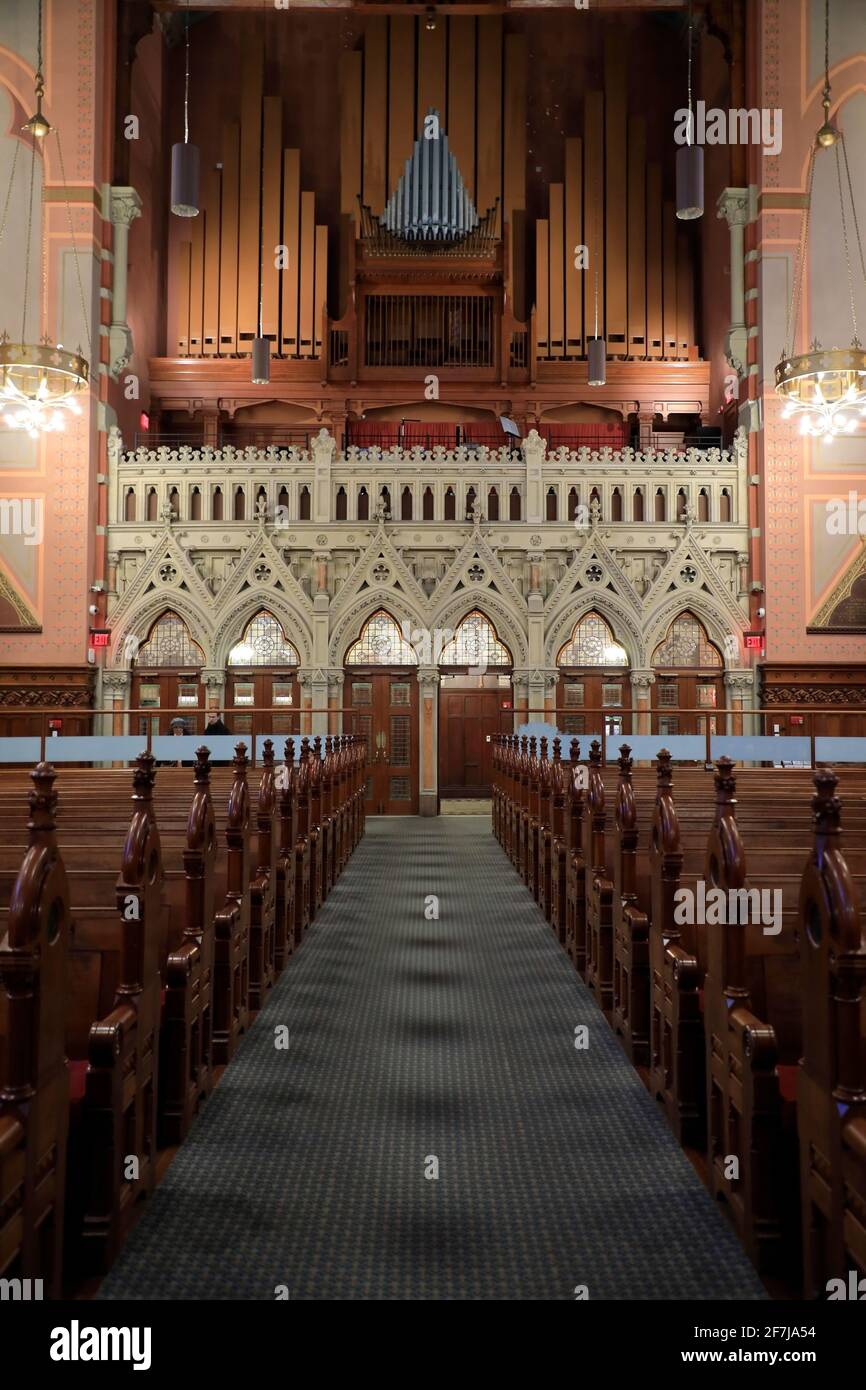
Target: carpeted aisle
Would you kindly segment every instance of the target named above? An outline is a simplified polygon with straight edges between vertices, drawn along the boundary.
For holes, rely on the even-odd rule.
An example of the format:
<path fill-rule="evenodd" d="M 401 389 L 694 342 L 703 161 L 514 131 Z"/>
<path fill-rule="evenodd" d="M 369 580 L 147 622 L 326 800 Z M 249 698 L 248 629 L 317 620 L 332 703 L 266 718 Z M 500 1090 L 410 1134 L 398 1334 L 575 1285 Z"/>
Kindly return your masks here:
<path fill-rule="evenodd" d="M 590 1299 L 761 1298 L 762 1287 L 724 1218 L 705 1191 L 525 888 L 492 837 L 487 817 L 370 819 L 360 847 L 172 1165 L 100 1293 L 103 1298 L 274 1299 L 276 1286 L 287 1286 L 291 1299 L 573 1299 L 576 1286 L 586 1284 Z M 288 1052 L 275 1049 L 275 1028 L 284 1023 L 291 1033 Z M 590 1048 L 575 1050 L 574 1029 L 588 1023 Z M 427 894 L 439 896 L 439 920 L 424 919 Z"/>

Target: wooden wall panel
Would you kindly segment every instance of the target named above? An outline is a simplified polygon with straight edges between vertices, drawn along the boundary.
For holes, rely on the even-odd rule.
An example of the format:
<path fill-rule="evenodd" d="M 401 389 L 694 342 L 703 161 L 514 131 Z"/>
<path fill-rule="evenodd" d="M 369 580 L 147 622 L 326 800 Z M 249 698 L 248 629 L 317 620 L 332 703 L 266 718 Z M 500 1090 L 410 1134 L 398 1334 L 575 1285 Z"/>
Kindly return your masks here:
<path fill-rule="evenodd" d="M 662 191 L 661 166 L 657 163 L 650 163 L 647 167 L 647 357 L 660 359 L 664 354 L 663 329 Z"/>
<path fill-rule="evenodd" d="M 223 128 L 223 150 L 219 321 L 220 327 L 220 353 L 231 353 L 237 350 L 238 205 L 239 187 L 239 127 L 233 123 L 226 123 Z"/>
<path fill-rule="evenodd" d="M 605 321 L 609 355 L 624 355 L 627 351 L 627 244 L 626 240 L 627 196 L 627 155 L 626 134 L 627 116 L 626 47 L 616 27 L 610 27 L 606 33 L 605 54 L 606 220 L 606 308 Z"/>
<path fill-rule="evenodd" d="M 315 356 L 321 357 L 323 348 L 323 315 L 327 302 L 328 252 L 328 226 L 319 224 L 315 229 L 315 268 L 314 313 Z"/>
<path fill-rule="evenodd" d="M 647 241 L 646 206 L 646 123 L 644 117 L 635 117 L 629 121 L 628 155 L 628 351 L 631 356 L 642 357 L 646 355 L 646 263 Z"/>
<path fill-rule="evenodd" d="M 204 293 L 204 213 L 200 212 L 192 221 L 192 232 L 190 262 L 189 319 L 189 355 L 199 357 L 202 353 Z"/>
<path fill-rule="evenodd" d="M 341 165 L 341 213 L 350 215 L 354 219 L 357 230 L 360 231 L 360 215 L 358 201 L 362 187 L 362 55 L 360 50 L 342 53 L 340 73 Z"/>
<path fill-rule="evenodd" d="M 263 82 L 263 49 L 260 30 L 257 26 L 245 26 L 242 51 L 240 201 L 238 257 L 238 350 L 255 335 L 258 315 L 258 270 L 260 258 L 260 237 L 259 212 L 261 173 L 261 125 Z"/>
<path fill-rule="evenodd" d="M 584 307 L 585 339 L 594 336 L 596 284 L 598 295 L 598 321 L 599 337 L 604 335 L 605 277 L 604 215 L 604 195 L 603 94 L 599 92 L 588 92 L 585 99 L 584 188 L 584 240 L 589 250 L 589 263 L 585 278 L 585 298 Z"/>
<path fill-rule="evenodd" d="M 677 287 L 676 264 L 676 239 L 677 233 L 675 207 L 673 201 L 664 201 L 663 208 L 663 333 L 664 356 L 669 358 L 677 356 Z"/>
<path fill-rule="evenodd" d="M 300 233 L 300 155 L 297 149 L 286 149 L 283 158 L 283 241 L 288 250 L 288 266 L 282 273 L 281 340 L 281 352 L 288 356 L 298 356 L 298 320 L 300 257 L 299 253 Z"/>
<path fill-rule="evenodd" d="M 187 239 L 177 243 L 177 254 L 178 316 L 176 332 L 176 351 L 178 356 L 185 357 L 189 355 L 190 287 L 191 243 Z"/>
<path fill-rule="evenodd" d="M 221 218 L 220 214 L 221 192 L 220 171 L 214 167 L 204 171 L 202 182 L 204 207 L 205 254 L 204 275 L 203 356 L 214 356 L 218 351 L 219 325 L 220 239 Z"/>
<path fill-rule="evenodd" d="M 364 79 L 364 135 L 363 200 L 375 215 L 382 214 L 385 202 L 387 133 L 387 19 L 383 16 L 374 16 L 365 20 Z"/>
<path fill-rule="evenodd" d="M 279 299 L 280 273 L 275 264 L 276 248 L 281 242 L 282 105 L 280 97 L 265 97 L 263 119 L 263 170 L 261 260 L 262 288 L 262 329 L 264 335 L 278 343 L 279 331 Z"/>
<path fill-rule="evenodd" d="M 418 133 L 415 129 L 415 20 L 413 15 L 397 15 L 390 18 L 388 176 L 386 199 L 391 196 L 404 169 L 405 162 L 411 154 L 414 141 Z"/>
<path fill-rule="evenodd" d="M 537 219 L 536 224 L 536 335 L 539 354 L 547 357 L 549 338 L 549 225 L 547 219 Z"/>
<path fill-rule="evenodd" d="M 300 337 L 299 352 L 302 357 L 314 356 L 315 339 L 313 318 L 314 312 L 315 269 L 315 195 L 311 192 L 301 192 L 300 257 Z"/>
<path fill-rule="evenodd" d="M 505 218 L 510 222 L 513 209 L 524 209 L 526 205 L 525 189 L 527 156 L 526 131 L 526 42 L 523 34 L 512 33 L 505 36 L 505 78 L 503 140 L 504 147 L 503 202 Z"/>
<path fill-rule="evenodd" d="M 563 259 L 564 211 L 563 184 L 550 184 L 549 234 L 549 284 L 550 356 L 562 357 L 564 349 L 564 315 L 565 307 Z"/>
<path fill-rule="evenodd" d="M 483 16 L 478 21 L 478 88 L 479 96 L 477 118 L 477 186 L 476 209 L 482 217 L 502 194 L 502 140 L 501 117 L 502 87 L 502 22 L 500 16 Z"/>
<path fill-rule="evenodd" d="M 444 17 L 440 17 L 435 30 L 429 32 L 420 21 L 418 31 L 418 121 L 419 128 L 429 108 L 436 108 L 448 132 L 448 115 L 446 107 L 446 52 L 447 27 Z"/>
<path fill-rule="evenodd" d="M 566 355 L 577 355 L 582 351 L 583 337 L 582 329 L 584 286 L 588 271 L 575 268 L 576 248 L 583 244 L 582 225 L 582 141 L 578 138 L 568 138 L 566 142 L 565 167 L 565 232 L 564 255 L 565 293 L 565 345 Z"/>
<path fill-rule="evenodd" d="M 446 132 L 449 140 L 449 146 L 457 161 L 458 167 L 471 197 L 475 200 L 475 131 L 476 97 L 475 59 L 476 49 L 476 22 L 474 17 L 452 17 L 448 22 L 449 44 L 449 95 Z M 427 110 L 419 100 L 419 117 Z"/>

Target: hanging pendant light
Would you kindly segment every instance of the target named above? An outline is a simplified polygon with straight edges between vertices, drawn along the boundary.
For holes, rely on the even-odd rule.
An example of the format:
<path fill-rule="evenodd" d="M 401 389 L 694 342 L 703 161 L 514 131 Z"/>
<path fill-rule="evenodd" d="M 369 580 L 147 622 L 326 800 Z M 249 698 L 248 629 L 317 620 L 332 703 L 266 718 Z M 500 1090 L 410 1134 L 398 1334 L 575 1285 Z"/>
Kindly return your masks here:
<path fill-rule="evenodd" d="M 53 133 L 57 142 L 59 167 L 66 200 L 69 235 L 77 277 L 83 325 L 87 325 L 87 311 L 84 297 L 59 131 L 50 125 L 42 110 L 44 86 L 42 54 L 43 4 L 40 0 L 38 14 L 36 92 L 37 110 L 21 129 L 32 137 L 23 273 L 23 309 L 20 338 L 12 338 L 6 329 L 0 335 L 0 414 L 5 425 L 14 430 L 25 430 L 33 439 L 44 433 L 63 431 L 70 415 L 82 415 L 76 396 L 89 384 L 89 364 L 80 347 L 74 352 L 49 338 L 45 324 L 47 305 L 44 294 L 42 301 L 42 333 L 38 342 L 28 341 L 28 306 L 30 294 L 30 256 L 37 145 Z M 0 229 L 0 244 L 4 238 L 16 171 L 20 143 L 16 140 Z M 43 239 L 43 279 L 46 243 Z"/>
<path fill-rule="evenodd" d="M 866 286 L 866 268 L 844 135 L 830 120 L 831 92 L 829 76 L 829 0 L 825 0 L 825 81 L 822 100 L 824 119 L 810 152 L 804 220 L 781 360 L 775 369 L 776 393 L 784 401 L 783 418 L 797 418 L 802 434 L 831 440 L 841 435 L 850 435 L 866 421 L 866 354 L 858 335 L 851 242 L 857 246 L 863 282 Z M 846 263 L 852 333 L 850 346 L 824 349 L 816 337 L 807 352 L 795 355 L 796 336 L 808 250 L 808 239 L 816 157 L 824 150 L 834 150 L 842 241 L 825 252 L 830 264 Z M 843 165 L 854 235 L 850 238 L 843 184 Z"/>
<path fill-rule="evenodd" d="M 694 220 L 703 216 L 704 192 L 704 152 L 702 146 L 693 144 L 694 122 L 692 92 L 693 16 L 690 0 L 688 39 L 688 111 L 687 144 L 678 147 L 676 162 L 676 217 L 681 220 Z"/>
<path fill-rule="evenodd" d="M 187 0 L 185 35 L 184 141 L 172 145 L 171 187 L 170 209 L 174 215 L 187 218 L 197 216 L 199 211 L 200 156 L 198 146 L 189 143 L 189 0 Z"/>
<path fill-rule="evenodd" d="M 587 340 L 588 354 L 588 384 L 592 386 L 602 386 L 606 384 L 606 343 L 604 338 L 598 336 L 598 271 L 596 265 L 595 274 L 595 334 Z"/>

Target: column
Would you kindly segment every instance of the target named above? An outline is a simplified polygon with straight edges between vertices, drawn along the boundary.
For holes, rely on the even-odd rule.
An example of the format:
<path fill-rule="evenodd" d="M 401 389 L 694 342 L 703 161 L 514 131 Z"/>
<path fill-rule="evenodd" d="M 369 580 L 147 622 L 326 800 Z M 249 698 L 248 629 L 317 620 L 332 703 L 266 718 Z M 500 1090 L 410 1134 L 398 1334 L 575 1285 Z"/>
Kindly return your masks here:
<path fill-rule="evenodd" d="M 420 711 L 419 726 L 419 814 L 423 816 L 434 816 L 438 814 L 438 723 L 439 703 L 438 694 L 440 679 L 438 670 L 431 666 L 419 666 L 417 673 Z"/>
<path fill-rule="evenodd" d="M 723 190 L 717 201 L 717 217 L 727 220 L 730 236 L 730 268 L 731 322 L 726 341 L 726 358 L 740 379 L 746 374 L 748 357 L 747 352 L 748 336 L 745 319 L 744 238 L 744 231 L 748 218 L 749 197 L 747 188 L 728 188 Z"/>
<path fill-rule="evenodd" d="M 546 450 L 546 442 L 533 428 L 523 441 L 523 452 L 526 470 L 524 505 L 524 519 L 527 524 L 541 524 L 545 517 L 543 490 L 543 467 Z M 505 500 L 507 510 L 507 496 Z"/>
<path fill-rule="evenodd" d="M 516 733 L 521 725 L 528 722 L 529 718 L 528 709 L 530 703 L 529 688 L 529 673 L 525 671 L 515 671 L 512 675 L 514 722 L 514 732 Z"/>
<path fill-rule="evenodd" d="M 755 732 L 754 726 L 755 694 L 755 673 L 751 670 L 725 670 L 724 683 L 727 692 L 726 703 L 731 715 L 729 733 L 736 736 L 751 735 Z"/>
<path fill-rule="evenodd" d="M 113 231 L 113 280 L 112 319 L 109 336 L 110 372 L 116 379 L 127 366 L 133 354 L 132 336 L 127 321 L 128 241 L 131 222 L 141 214 L 142 201 L 133 187 L 113 187 L 110 191 L 110 213 Z"/>
<path fill-rule="evenodd" d="M 335 439 L 323 428 L 311 442 L 311 449 L 314 465 L 314 475 L 311 502 L 311 519 L 314 523 L 327 524 L 331 519 L 331 471 L 332 461 L 336 446 Z"/>
<path fill-rule="evenodd" d="M 343 698 L 345 674 L 341 667 L 327 671 L 328 683 L 329 734 L 340 734 L 344 731 Z"/>
<path fill-rule="evenodd" d="M 297 679 L 300 687 L 300 736 L 309 735 L 313 732 L 311 711 L 313 703 L 313 693 L 312 674 L 307 671 L 299 671 Z"/>
<path fill-rule="evenodd" d="M 225 710 L 226 680 L 226 672 L 221 669 L 210 668 L 202 670 L 200 679 L 205 691 L 205 707 L 207 711 L 215 710 L 219 712 Z"/>
<path fill-rule="evenodd" d="M 326 736 L 329 731 L 329 673 L 321 668 L 307 674 L 309 695 L 306 707 L 311 709 L 309 734 Z M 302 690 L 302 706 L 305 704 Z"/>
<path fill-rule="evenodd" d="M 630 680 L 632 691 L 632 735 L 648 735 L 652 734 L 651 705 L 651 688 L 655 682 L 655 673 L 651 670 L 638 670 L 630 671 Z"/>

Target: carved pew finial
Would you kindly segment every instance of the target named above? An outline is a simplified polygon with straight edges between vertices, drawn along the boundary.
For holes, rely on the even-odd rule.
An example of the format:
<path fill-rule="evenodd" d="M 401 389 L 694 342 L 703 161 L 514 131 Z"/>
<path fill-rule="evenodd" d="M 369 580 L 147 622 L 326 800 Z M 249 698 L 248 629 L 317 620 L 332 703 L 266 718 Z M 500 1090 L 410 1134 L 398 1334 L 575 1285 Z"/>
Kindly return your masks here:
<path fill-rule="evenodd" d="M 56 770 L 52 764 L 42 761 L 33 768 L 30 774 L 32 786 L 28 793 L 30 816 L 28 821 L 29 841 L 30 845 L 47 842 L 45 837 L 52 835 L 56 828 L 56 809 L 58 800 L 54 785 L 56 778 Z"/>
<path fill-rule="evenodd" d="M 839 779 L 831 769 L 823 768 L 815 772 L 813 780 L 816 789 L 811 801 L 814 828 L 816 859 L 820 866 L 825 850 L 830 847 L 827 842 L 831 837 L 837 840 L 841 837 L 841 799 L 835 794 Z"/>
<path fill-rule="evenodd" d="M 734 815 L 737 802 L 736 795 L 736 781 L 734 773 L 734 762 L 724 754 L 716 762 L 716 769 L 714 775 L 716 798 L 715 823 L 718 825 L 723 817 L 729 817 Z"/>
<path fill-rule="evenodd" d="M 133 773 L 133 787 L 132 798 L 133 802 L 152 803 L 155 778 L 155 759 L 152 753 L 146 751 L 136 756 Z"/>
<path fill-rule="evenodd" d="M 557 735 L 553 740 L 553 760 L 556 764 L 561 762 L 561 739 Z"/>
<path fill-rule="evenodd" d="M 579 739 L 573 737 L 570 742 L 570 760 L 572 764 L 576 764 L 579 761 L 580 753 Z"/>
<path fill-rule="evenodd" d="M 601 763 L 601 746 L 598 740 L 593 740 L 590 746 L 589 759 L 590 764 L 596 767 L 600 767 Z"/>
<path fill-rule="evenodd" d="M 211 770 L 210 751 L 207 746 L 203 745 L 196 749 L 194 767 L 194 782 L 196 789 L 203 789 L 209 787 Z"/>
<path fill-rule="evenodd" d="M 668 749 L 663 748 L 657 752 L 657 774 L 658 792 L 667 791 L 672 791 L 673 777 L 672 756 Z"/>

